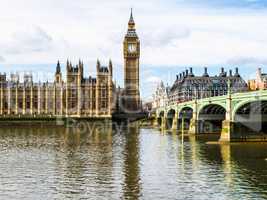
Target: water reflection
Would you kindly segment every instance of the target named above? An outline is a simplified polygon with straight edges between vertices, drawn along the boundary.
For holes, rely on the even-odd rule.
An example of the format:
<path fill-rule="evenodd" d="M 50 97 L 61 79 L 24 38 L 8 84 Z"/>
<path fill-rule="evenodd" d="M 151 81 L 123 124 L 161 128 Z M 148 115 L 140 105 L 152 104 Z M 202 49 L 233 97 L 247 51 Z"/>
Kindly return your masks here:
<path fill-rule="evenodd" d="M 126 198 L 131 197 L 133 199 L 138 199 L 140 195 L 141 189 L 140 173 L 139 162 L 139 155 L 140 151 L 139 146 L 139 129 L 135 127 L 132 127 L 126 132 L 124 152 L 124 173 L 125 177 L 124 178 L 123 199 L 128 199 Z"/>
<path fill-rule="evenodd" d="M 267 144 L 248 143 L 225 145 L 207 145 L 206 141 L 218 138 L 202 136 L 204 137 L 186 136 L 182 142 L 181 137 L 173 133 L 161 133 L 156 130 L 146 129 L 139 129 L 135 126 L 115 131 L 110 125 L 103 129 L 96 129 L 92 132 L 77 129 L 58 127 L 39 127 L 32 128 L 24 127 L 0 128 L 0 199 L 105 199 L 238 199 L 267 199 L 267 192 Z"/>
<path fill-rule="evenodd" d="M 225 180 L 229 188 L 230 186 L 231 188 L 231 184 L 233 180 L 232 175 L 232 165 L 234 165 L 234 163 L 231 163 L 231 158 L 230 145 L 228 144 L 223 144 L 221 145 L 220 146 L 221 154 L 223 162 L 223 164 L 222 165 L 225 176 Z"/>

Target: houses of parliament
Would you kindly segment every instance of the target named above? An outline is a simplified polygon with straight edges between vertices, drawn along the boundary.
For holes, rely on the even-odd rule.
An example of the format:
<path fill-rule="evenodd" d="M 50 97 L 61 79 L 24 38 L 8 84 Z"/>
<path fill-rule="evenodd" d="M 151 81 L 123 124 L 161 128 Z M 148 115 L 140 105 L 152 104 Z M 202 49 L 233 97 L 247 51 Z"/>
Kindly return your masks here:
<path fill-rule="evenodd" d="M 61 69 L 60 62 L 57 63 L 56 70 L 54 77 L 54 82 L 35 83 L 31 74 L 25 74 L 22 82 L 17 74 L 11 74 L 8 79 L 5 73 L 0 75 L 0 116 L 55 116 L 74 117 L 107 118 L 111 118 L 113 114 L 119 111 L 126 113 L 140 111 L 139 73 L 140 42 L 136 32 L 132 11 L 130 17 L 128 24 L 128 29 L 123 42 L 124 68 L 124 89 L 117 89 L 113 81 L 113 66 L 110 59 L 108 66 L 102 66 L 99 60 L 97 60 L 96 67 L 96 78 L 84 76 L 84 64 L 81 60 L 77 65 L 73 65 L 69 60 L 66 64 L 66 75 L 64 80 Z"/>

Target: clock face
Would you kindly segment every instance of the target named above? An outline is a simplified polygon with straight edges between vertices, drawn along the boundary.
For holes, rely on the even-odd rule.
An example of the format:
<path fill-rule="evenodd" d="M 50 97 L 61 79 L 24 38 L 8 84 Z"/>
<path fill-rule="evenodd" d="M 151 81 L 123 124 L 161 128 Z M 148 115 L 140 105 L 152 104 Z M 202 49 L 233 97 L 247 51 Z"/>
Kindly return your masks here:
<path fill-rule="evenodd" d="M 136 44 L 130 43 L 128 45 L 128 52 L 132 53 L 136 51 Z"/>

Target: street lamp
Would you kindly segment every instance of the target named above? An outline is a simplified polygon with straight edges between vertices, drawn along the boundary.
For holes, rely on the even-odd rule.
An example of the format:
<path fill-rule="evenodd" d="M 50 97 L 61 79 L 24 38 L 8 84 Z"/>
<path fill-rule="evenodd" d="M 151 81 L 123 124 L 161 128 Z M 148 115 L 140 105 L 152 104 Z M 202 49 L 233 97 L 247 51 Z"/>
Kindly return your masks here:
<path fill-rule="evenodd" d="M 181 132 L 182 136 L 182 145 L 183 147 L 184 139 L 184 118 L 185 110 L 183 110 L 182 113 L 182 134 Z"/>

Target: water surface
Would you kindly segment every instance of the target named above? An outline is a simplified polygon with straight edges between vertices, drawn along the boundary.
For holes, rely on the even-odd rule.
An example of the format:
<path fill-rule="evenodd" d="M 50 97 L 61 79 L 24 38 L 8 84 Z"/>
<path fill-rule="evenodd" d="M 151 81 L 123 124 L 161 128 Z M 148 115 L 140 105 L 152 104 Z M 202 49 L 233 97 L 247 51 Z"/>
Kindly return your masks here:
<path fill-rule="evenodd" d="M 0 128 L 0 199 L 199 199 L 267 199 L 267 143 L 257 144 L 253 143 L 224 145 L 208 145 L 204 142 L 217 138 L 204 136 L 198 137 L 185 137 L 183 143 L 181 138 L 175 134 L 169 133 L 162 133 L 157 130 L 132 128 L 121 132 L 117 132 L 111 129 L 89 133 L 81 133 L 70 128 L 54 127 L 31 128 L 27 127 Z"/>

